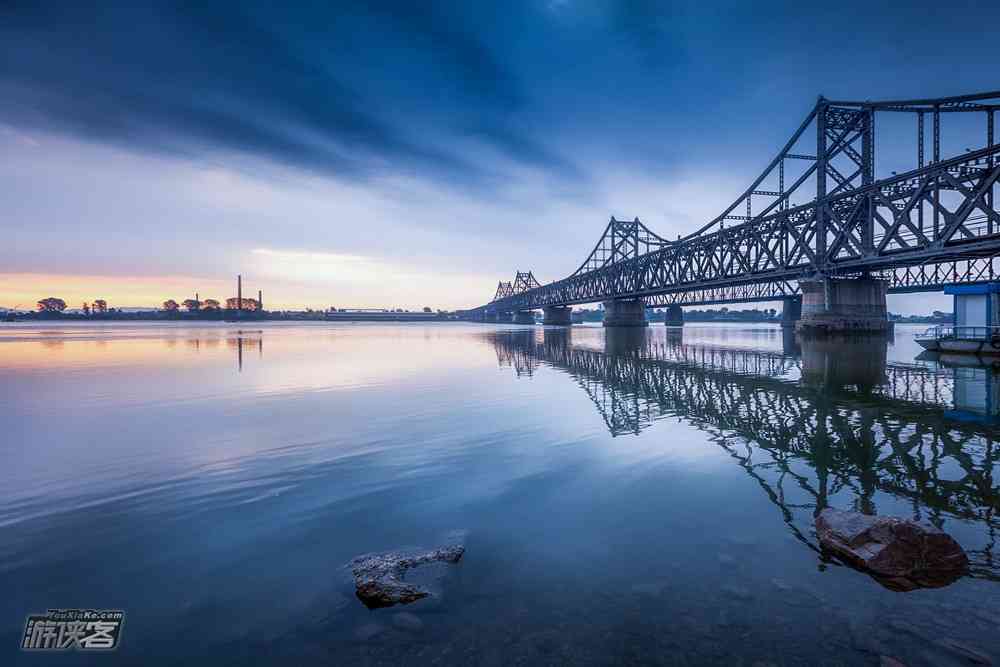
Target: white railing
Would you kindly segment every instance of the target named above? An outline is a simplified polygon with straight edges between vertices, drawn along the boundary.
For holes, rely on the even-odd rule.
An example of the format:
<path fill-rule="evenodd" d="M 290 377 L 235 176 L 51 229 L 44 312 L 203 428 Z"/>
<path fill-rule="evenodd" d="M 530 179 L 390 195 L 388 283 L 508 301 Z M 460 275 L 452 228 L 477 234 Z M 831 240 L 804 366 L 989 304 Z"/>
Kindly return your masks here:
<path fill-rule="evenodd" d="M 948 326 L 940 325 L 928 329 L 922 333 L 916 335 L 916 339 L 926 339 L 941 340 L 945 339 L 962 340 L 972 340 L 979 341 L 1000 339 L 1000 326 Z"/>

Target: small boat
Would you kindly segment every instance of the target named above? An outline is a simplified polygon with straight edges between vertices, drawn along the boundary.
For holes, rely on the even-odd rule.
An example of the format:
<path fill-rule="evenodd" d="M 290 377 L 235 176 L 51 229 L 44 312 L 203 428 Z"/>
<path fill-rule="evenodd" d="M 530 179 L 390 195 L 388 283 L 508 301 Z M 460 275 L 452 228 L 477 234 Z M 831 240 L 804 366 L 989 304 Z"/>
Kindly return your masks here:
<path fill-rule="evenodd" d="M 915 336 L 915 342 L 926 350 L 948 353 L 983 355 L 1000 355 L 1000 327 L 972 326 L 935 326 Z"/>

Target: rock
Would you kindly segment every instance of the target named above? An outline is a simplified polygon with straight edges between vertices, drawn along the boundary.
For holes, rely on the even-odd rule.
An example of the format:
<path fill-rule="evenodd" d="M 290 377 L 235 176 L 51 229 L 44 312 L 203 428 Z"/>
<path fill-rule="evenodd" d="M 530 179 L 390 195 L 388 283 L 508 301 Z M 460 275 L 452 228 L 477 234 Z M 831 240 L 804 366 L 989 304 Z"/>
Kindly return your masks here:
<path fill-rule="evenodd" d="M 423 621 L 415 614 L 407 612 L 401 612 L 393 615 L 393 624 L 398 628 L 409 631 L 418 631 L 422 629 L 424 625 Z"/>
<path fill-rule="evenodd" d="M 929 524 L 892 517 L 870 516 L 855 512 L 846 512 L 828 508 L 822 511 L 816 519 L 816 528 L 821 546 L 834 554 L 847 564 L 870 573 L 887 588 L 899 591 L 946 586 L 965 574 L 968 568 L 968 558 L 961 546 L 949 535 Z"/>
<path fill-rule="evenodd" d="M 422 552 L 390 552 L 364 555 L 353 559 L 349 565 L 355 580 L 356 596 L 369 608 L 387 607 L 398 603 L 407 604 L 428 596 L 429 592 L 421 587 L 403 580 L 406 571 L 424 564 L 439 562 L 448 563 L 457 563 L 464 553 L 465 548 L 460 543 Z"/>

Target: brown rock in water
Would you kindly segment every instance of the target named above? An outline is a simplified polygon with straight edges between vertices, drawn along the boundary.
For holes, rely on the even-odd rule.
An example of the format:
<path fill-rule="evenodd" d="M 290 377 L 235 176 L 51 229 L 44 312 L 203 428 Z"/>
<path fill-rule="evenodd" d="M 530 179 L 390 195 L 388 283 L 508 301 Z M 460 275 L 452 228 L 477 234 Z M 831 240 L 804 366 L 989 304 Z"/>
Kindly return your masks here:
<path fill-rule="evenodd" d="M 398 603 L 407 604 L 428 596 L 428 592 L 420 587 L 403 580 L 406 570 L 420 565 L 435 562 L 457 563 L 464 553 L 464 545 L 452 545 L 425 552 L 391 552 L 365 555 L 355 558 L 349 565 L 355 580 L 357 597 L 369 608 L 387 607 Z"/>
<path fill-rule="evenodd" d="M 827 508 L 816 519 L 816 527 L 821 546 L 852 566 L 870 573 L 881 583 L 892 590 L 906 591 L 918 588 L 934 588 L 948 585 L 967 572 L 968 558 L 961 546 L 949 535 L 929 524 L 892 517 L 870 516 L 855 512 L 847 512 Z"/>

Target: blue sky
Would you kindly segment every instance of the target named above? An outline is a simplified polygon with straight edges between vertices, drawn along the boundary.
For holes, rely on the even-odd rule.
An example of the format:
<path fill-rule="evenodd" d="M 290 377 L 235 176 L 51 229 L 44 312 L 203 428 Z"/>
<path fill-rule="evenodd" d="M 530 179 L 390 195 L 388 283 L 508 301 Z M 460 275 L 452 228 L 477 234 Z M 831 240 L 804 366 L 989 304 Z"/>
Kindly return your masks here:
<path fill-rule="evenodd" d="M 311 2 L 280 10 L 272 3 L 49 3 L 12 1 L 0 6 L 0 190 L 8 254 L 0 273 L 0 305 L 29 304 L 56 289 L 69 303 L 103 297 L 120 305 L 153 305 L 167 298 L 230 296 L 232 276 L 238 272 L 274 306 L 467 307 L 489 300 L 497 281 L 529 268 L 544 282 L 568 275 L 583 260 L 610 215 L 639 218 L 667 238 L 696 228 L 726 207 L 767 163 L 818 97 L 865 99 L 945 96 L 1000 88 L 1000 5 L 980 3 L 739 4 L 546 0 L 515 2 Z M 944 297 L 896 297 L 889 308 L 908 312 L 949 305 Z M 880 158 L 893 159 L 894 146 L 879 146 Z"/>

